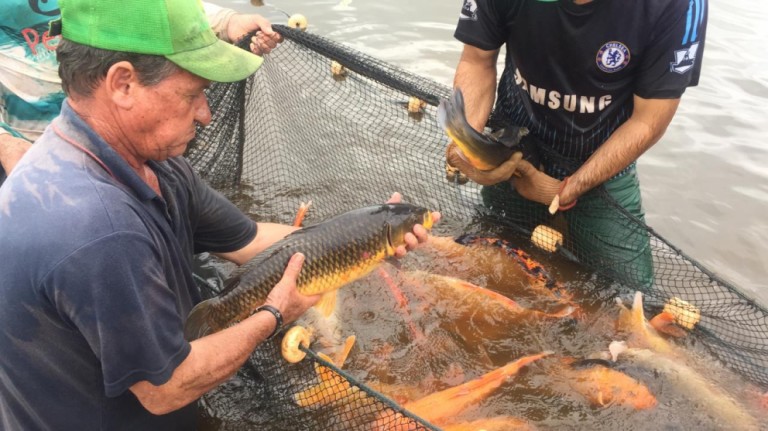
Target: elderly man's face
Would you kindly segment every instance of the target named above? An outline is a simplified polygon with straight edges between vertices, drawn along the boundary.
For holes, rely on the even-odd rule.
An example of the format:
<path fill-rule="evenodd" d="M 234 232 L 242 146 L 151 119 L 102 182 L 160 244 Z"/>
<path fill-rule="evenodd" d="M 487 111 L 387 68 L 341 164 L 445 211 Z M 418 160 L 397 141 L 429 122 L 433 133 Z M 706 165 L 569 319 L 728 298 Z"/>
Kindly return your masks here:
<path fill-rule="evenodd" d="M 188 144 L 195 137 L 195 126 L 197 122 L 205 126 L 210 123 L 211 115 L 204 90 L 209 85 L 209 81 L 185 71 L 179 70 L 156 85 L 143 87 L 133 122 L 133 139 L 134 149 L 143 159 L 162 160 L 183 154 Z"/>

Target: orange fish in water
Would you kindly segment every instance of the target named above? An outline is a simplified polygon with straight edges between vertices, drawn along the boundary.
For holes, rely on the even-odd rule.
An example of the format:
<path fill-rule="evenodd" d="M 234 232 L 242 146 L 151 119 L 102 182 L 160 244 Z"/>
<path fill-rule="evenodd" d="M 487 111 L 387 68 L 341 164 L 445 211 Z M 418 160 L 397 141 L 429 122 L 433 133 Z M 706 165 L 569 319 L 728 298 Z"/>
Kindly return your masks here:
<path fill-rule="evenodd" d="M 649 323 L 655 330 L 666 335 L 679 338 L 685 337 L 689 334 L 685 329 L 679 326 L 676 322 L 675 316 L 673 314 L 666 311 L 662 311 L 651 319 Z"/>
<path fill-rule="evenodd" d="M 469 309 L 473 313 L 479 310 L 484 310 L 490 313 L 502 311 L 510 317 L 556 318 L 570 317 L 577 309 L 573 306 L 565 306 L 556 312 L 549 313 L 523 307 L 511 298 L 494 291 L 454 277 L 429 273 L 424 271 L 410 271 L 402 274 L 409 282 L 428 286 L 439 298 L 454 298 L 457 307 Z"/>
<path fill-rule="evenodd" d="M 627 406 L 639 410 L 649 409 L 657 406 L 657 400 L 646 385 L 620 371 L 613 369 L 608 361 L 600 360 L 593 360 L 573 361 L 565 358 L 555 372 L 562 377 L 570 388 L 585 397 L 593 406 L 600 407 L 612 405 Z"/>
<path fill-rule="evenodd" d="M 516 298 L 524 299 L 536 305 L 555 309 L 565 306 L 579 307 L 573 302 L 572 295 L 561 286 L 541 265 L 520 249 L 513 247 L 506 241 L 496 238 L 465 236 L 455 240 L 449 237 L 430 236 L 429 240 L 413 253 L 414 258 L 423 258 L 420 268 L 433 273 L 457 277 Z"/>
<path fill-rule="evenodd" d="M 420 418 L 428 422 L 438 424 L 450 421 L 457 415 L 468 408 L 479 403 L 490 395 L 510 377 L 515 375 L 524 367 L 533 362 L 553 353 L 551 352 L 542 352 L 542 353 L 521 358 L 471 381 L 429 395 L 418 400 L 406 403 L 403 408 Z M 404 431 L 412 429 L 412 420 L 397 414 L 379 418 L 373 426 L 374 431 Z"/>

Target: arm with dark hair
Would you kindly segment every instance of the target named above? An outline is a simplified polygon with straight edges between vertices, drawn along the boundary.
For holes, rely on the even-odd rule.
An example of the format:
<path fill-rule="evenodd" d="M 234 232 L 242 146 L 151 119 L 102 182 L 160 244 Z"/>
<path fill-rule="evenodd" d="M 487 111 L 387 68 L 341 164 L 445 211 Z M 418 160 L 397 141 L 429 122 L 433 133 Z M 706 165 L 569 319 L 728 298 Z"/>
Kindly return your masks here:
<path fill-rule="evenodd" d="M 635 95 L 633 113 L 629 119 L 614 132 L 570 178 L 560 194 L 561 201 L 565 203 L 571 202 L 579 196 L 611 178 L 623 169 L 636 160 L 662 137 L 673 118 L 681 99 L 644 99 Z"/>
<path fill-rule="evenodd" d="M 497 75 L 496 64 L 499 53 L 499 49 L 487 51 L 465 43 L 456 71 L 454 79 L 454 88 L 461 88 L 464 97 L 467 119 L 470 125 L 476 130 L 482 132 L 489 116 L 494 102 L 497 82 Z"/>

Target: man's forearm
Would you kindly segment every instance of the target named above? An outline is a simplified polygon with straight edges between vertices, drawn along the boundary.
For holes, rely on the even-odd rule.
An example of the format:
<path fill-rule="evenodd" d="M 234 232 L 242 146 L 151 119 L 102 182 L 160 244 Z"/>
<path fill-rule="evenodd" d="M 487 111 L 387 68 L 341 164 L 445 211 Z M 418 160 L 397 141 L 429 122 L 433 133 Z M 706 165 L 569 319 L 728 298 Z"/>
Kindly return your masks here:
<path fill-rule="evenodd" d="M 227 30 L 231 19 L 236 13 L 233 9 L 226 8 L 207 2 L 203 2 L 204 9 L 210 25 L 212 29 L 218 38 L 227 42 L 232 42 L 229 38 Z"/>
<path fill-rule="evenodd" d="M 154 414 L 165 414 L 181 408 L 194 401 L 232 376 L 243 364 L 254 349 L 270 335 L 276 324 L 273 314 L 260 312 L 231 327 L 194 341 L 190 344 L 192 348 L 186 359 L 177 367 L 169 381 L 157 387 L 146 380 L 135 384 L 130 388 L 146 409 Z"/>
<path fill-rule="evenodd" d="M 465 110 L 468 122 L 476 130 L 482 132 L 486 124 L 494 103 L 497 80 L 496 62 L 498 51 L 494 52 L 482 51 L 476 48 L 466 47 L 457 66 L 454 82 L 454 88 L 461 88 L 465 103 Z"/>
<path fill-rule="evenodd" d="M 217 256 L 235 263 L 240 266 L 277 241 L 283 238 L 299 228 L 291 226 L 273 223 L 258 223 L 257 234 L 255 238 L 248 244 L 239 250 L 227 253 L 215 253 Z"/>
<path fill-rule="evenodd" d="M 586 192 L 610 179 L 637 159 L 657 142 L 662 137 L 673 117 L 679 103 L 679 99 L 661 100 L 646 100 L 635 97 L 635 110 L 630 118 L 612 134 L 606 142 L 600 146 L 597 150 L 570 178 L 567 185 L 560 195 L 562 202 L 570 202 Z"/>

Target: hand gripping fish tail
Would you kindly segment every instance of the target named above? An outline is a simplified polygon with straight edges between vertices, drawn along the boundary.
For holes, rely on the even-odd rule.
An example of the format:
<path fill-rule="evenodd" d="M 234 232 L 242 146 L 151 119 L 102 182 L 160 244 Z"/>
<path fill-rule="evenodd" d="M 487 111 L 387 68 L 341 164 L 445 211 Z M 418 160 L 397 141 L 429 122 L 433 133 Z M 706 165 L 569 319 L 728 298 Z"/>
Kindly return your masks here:
<path fill-rule="evenodd" d="M 440 102 L 437 113 L 438 121 L 444 129 L 449 138 L 459 147 L 462 158 L 478 170 L 487 171 L 494 169 L 509 159 L 513 153 L 522 151 L 521 140 L 528 132 L 526 128 L 518 127 L 509 127 L 500 131 L 495 135 L 490 136 L 477 131 L 468 123 L 465 113 L 464 99 L 461 89 L 457 88 L 453 91 L 451 98 Z"/>

